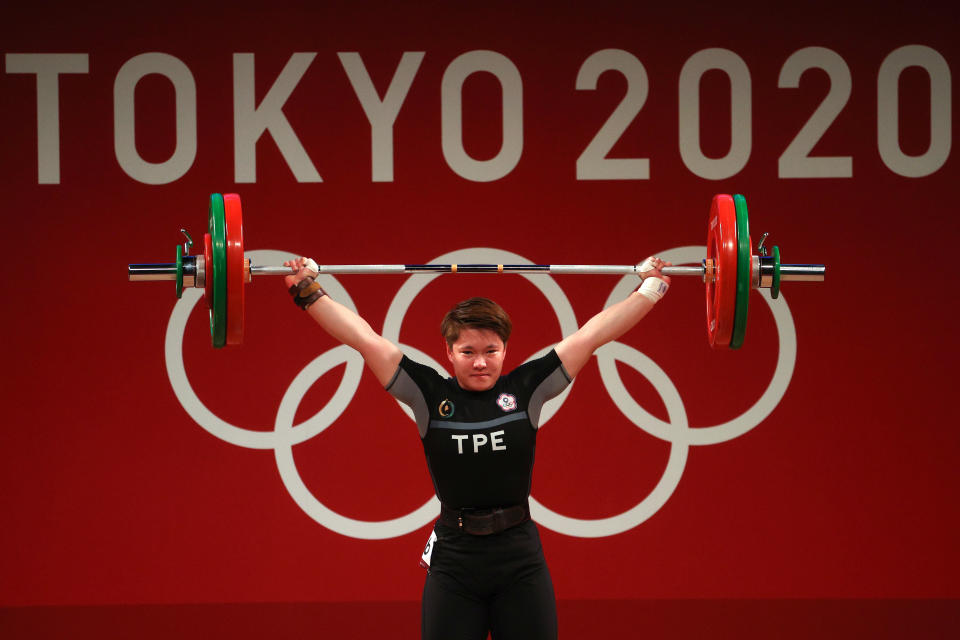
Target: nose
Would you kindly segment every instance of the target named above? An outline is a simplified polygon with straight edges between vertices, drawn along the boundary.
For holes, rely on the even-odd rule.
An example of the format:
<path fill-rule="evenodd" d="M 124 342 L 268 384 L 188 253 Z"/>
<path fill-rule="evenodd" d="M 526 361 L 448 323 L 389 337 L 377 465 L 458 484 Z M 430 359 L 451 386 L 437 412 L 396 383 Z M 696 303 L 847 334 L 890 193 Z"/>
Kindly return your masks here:
<path fill-rule="evenodd" d="M 473 367 L 476 369 L 484 369 L 486 366 L 485 359 L 481 356 L 478 355 L 473 362 Z"/>

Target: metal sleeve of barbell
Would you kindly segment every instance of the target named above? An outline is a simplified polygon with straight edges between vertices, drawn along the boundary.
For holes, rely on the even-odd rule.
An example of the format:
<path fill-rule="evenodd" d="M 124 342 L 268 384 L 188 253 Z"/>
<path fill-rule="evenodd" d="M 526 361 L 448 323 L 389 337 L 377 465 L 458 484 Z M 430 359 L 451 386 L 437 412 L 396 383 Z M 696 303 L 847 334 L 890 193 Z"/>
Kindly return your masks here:
<path fill-rule="evenodd" d="M 177 267 L 175 263 L 161 263 L 159 264 L 128 264 L 128 280 L 133 282 L 140 281 L 149 281 L 176 280 Z"/>
<path fill-rule="evenodd" d="M 780 281 L 795 281 L 822 282 L 825 278 L 825 265 L 821 264 L 780 264 Z"/>

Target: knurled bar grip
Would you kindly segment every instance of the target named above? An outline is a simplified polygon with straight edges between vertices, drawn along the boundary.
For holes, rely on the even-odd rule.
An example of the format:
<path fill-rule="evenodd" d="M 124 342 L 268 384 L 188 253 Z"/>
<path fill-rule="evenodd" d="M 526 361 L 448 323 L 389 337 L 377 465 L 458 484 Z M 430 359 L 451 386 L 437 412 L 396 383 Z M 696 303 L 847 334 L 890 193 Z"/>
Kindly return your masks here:
<path fill-rule="evenodd" d="M 598 265 L 486 264 L 370 264 L 368 265 L 318 265 L 319 273 L 335 275 L 346 274 L 376 274 L 429 273 L 539 273 L 562 274 L 636 274 L 637 265 Z M 661 271 L 665 276 L 702 276 L 704 272 L 703 266 L 679 266 L 675 267 L 664 267 Z M 296 271 L 284 266 L 266 266 L 252 265 L 250 275 L 289 275 Z"/>

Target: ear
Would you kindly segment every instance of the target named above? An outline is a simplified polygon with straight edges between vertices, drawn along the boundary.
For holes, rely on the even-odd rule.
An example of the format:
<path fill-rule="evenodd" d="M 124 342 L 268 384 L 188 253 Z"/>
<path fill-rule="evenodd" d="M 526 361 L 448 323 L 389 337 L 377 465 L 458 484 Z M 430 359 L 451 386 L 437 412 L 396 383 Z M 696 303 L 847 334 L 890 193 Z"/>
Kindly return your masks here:
<path fill-rule="evenodd" d="M 452 364 L 454 360 L 454 356 L 453 351 L 451 345 L 447 343 L 446 339 L 444 339 L 444 345 L 448 359 Z"/>

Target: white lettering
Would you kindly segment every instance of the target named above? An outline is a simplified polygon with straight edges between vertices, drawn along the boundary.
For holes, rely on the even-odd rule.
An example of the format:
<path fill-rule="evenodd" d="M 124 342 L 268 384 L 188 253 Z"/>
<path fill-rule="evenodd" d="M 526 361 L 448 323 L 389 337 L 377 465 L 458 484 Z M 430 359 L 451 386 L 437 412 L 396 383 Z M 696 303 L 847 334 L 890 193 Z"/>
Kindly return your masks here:
<path fill-rule="evenodd" d="M 37 128 L 38 184 L 60 184 L 60 146 L 59 75 L 63 73 L 88 73 L 89 59 L 88 54 L 6 54 L 6 72 L 11 74 L 18 73 L 36 74 L 37 78 Z"/>
<path fill-rule="evenodd" d="M 620 49 L 605 49 L 592 54 L 581 66 L 576 79 L 576 90 L 596 90 L 600 76 L 608 70 L 619 71 L 627 81 L 627 91 L 619 104 L 576 161 L 577 180 L 619 180 L 650 179 L 649 158 L 608 158 L 608 154 L 641 110 L 649 93 L 648 76 L 642 63 L 633 55 Z"/>
<path fill-rule="evenodd" d="M 252 183 L 256 181 L 256 143 L 265 131 L 269 130 L 277 146 L 298 182 L 321 182 L 323 181 L 282 111 L 283 106 L 317 54 L 313 53 L 294 53 L 259 105 L 255 105 L 254 76 L 254 53 L 235 53 L 233 57 L 234 81 L 235 182 L 240 183 Z"/>
<path fill-rule="evenodd" d="M 799 88 L 801 77 L 807 70 L 817 68 L 826 72 L 830 82 L 830 90 L 819 106 L 780 157 L 778 166 L 779 178 L 849 178 L 853 176 L 852 156 L 810 156 L 811 152 L 846 105 L 852 92 L 852 77 L 848 66 L 840 55 L 829 49 L 821 47 L 808 47 L 799 50 L 790 56 L 781 69 L 778 84 L 779 88 Z"/>
<path fill-rule="evenodd" d="M 505 432 L 504 430 L 493 432 L 489 436 L 481 433 L 473 434 L 472 438 L 473 442 L 473 452 L 478 453 L 481 447 L 489 443 L 493 451 L 502 451 L 508 449 L 503 439 Z M 451 438 L 457 442 L 458 454 L 463 455 L 463 442 L 470 436 L 464 435 L 451 435 Z"/>
<path fill-rule="evenodd" d="M 129 176 L 142 183 L 155 185 L 171 183 L 182 177 L 194 163 L 197 150 L 196 84 L 190 69 L 179 59 L 165 53 L 146 53 L 131 58 L 119 69 L 114 85 L 114 140 L 115 152 L 119 165 Z M 169 159 L 160 163 L 145 162 L 136 149 L 135 129 L 135 87 L 143 77 L 152 74 L 161 74 L 172 82 L 175 94 L 176 126 L 176 145 L 173 153 Z"/>
<path fill-rule="evenodd" d="M 359 54 L 355 52 L 343 52 L 338 55 L 371 126 L 372 181 L 377 182 L 392 182 L 394 173 L 394 142 L 393 127 L 399 111 L 407 96 L 413 80 L 424 57 L 424 52 L 404 52 L 390 85 L 382 102 Z"/>
<path fill-rule="evenodd" d="M 497 52 L 480 50 L 466 53 L 453 60 L 444 73 L 441 83 L 441 139 L 443 155 L 451 169 L 465 179 L 480 182 L 487 182 L 497 180 L 509 174 L 519 162 L 523 148 L 523 90 L 521 77 L 517 68 L 508 58 Z M 497 155 L 487 160 L 477 160 L 468 155 L 463 144 L 462 101 L 462 87 L 467 77 L 479 71 L 486 71 L 494 75 L 502 86 L 502 146 Z"/>
<path fill-rule="evenodd" d="M 484 434 L 480 433 L 478 434 L 474 434 L 473 437 L 474 453 L 478 453 L 480 446 L 485 445 L 488 441 L 488 437 Z"/>
<path fill-rule="evenodd" d="M 149 52 L 132 57 L 119 68 L 113 86 L 114 148 L 119 167 L 135 181 L 157 185 L 177 181 L 189 172 L 198 156 L 198 99 L 196 78 L 183 60 L 164 53 Z M 500 180 L 515 170 L 522 156 L 524 140 L 523 80 L 517 67 L 508 57 L 491 50 L 471 50 L 451 60 L 439 81 L 442 156 L 452 171 L 467 180 L 485 182 Z M 891 172 L 906 177 L 925 177 L 943 169 L 952 152 L 952 78 L 949 63 L 938 51 L 922 45 L 908 45 L 895 50 L 882 60 L 877 75 L 877 144 L 880 158 Z M 730 179 L 744 170 L 752 154 L 752 74 L 743 59 L 733 50 L 710 48 L 695 52 L 683 65 L 677 82 L 678 140 L 681 159 L 691 173 L 708 180 Z M 310 100 L 327 88 L 299 87 L 317 52 L 293 52 L 281 70 L 256 91 L 255 53 L 232 53 L 233 89 L 234 174 L 235 183 L 257 182 L 257 144 L 268 132 L 298 183 L 324 182 L 285 113 L 286 104 L 297 89 Z M 813 155 L 817 147 L 851 104 L 853 78 L 847 63 L 837 52 L 820 47 L 805 47 L 791 54 L 780 70 L 777 87 L 799 90 L 801 78 L 812 68 L 827 73 L 829 91 L 778 158 L 778 178 L 849 178 L 853 176 L 852 155 Z M 626 94 L 576 160 L 576 180 L 648 180 L 651 159 L 636 157 L 609 157 L 639 115 L 651 91 L 644 65 L 632 53 L 619 49 L 602 49 L 589 56 L 577 71 L 575 89 L 594 92 L 606 71 L 615 71 L 626 80 Z M 396 124 L 426 55 L 423 51 L 404 51 L 389 80 L 384 76 L 376 84 L 359 52 L 337 52 L 337 57 L 370 124 L 371 181 L 394 182 L 396 167 Z M 5 53 L 5 72 L 36 76 L 37 184 L 61 183 L 61 114 L 59 93 L 61 74 L 89 74 L 90 56 L 85 53 Z M 161 162 L 148 162 L 139 154 L 136 142 L 136 91 L 141 79 L 153 73 L 162 76 L 172 85 L 175 108 L 175 139 L 170 157 Z M 492 158 L 473 158 L 464 145 L 464 86 L 476 73 L 488 73 L 499 85 L 502 111 L 489 117 L 501 119 L 501 146 Z M 728 127 L 708 114 L 701 89 L 705 77 L 719 70 L 730 83 L 730 148 L 720 157 L 707 157 L 700 134 L 708 126 Z M 913 77 L 920 70 L 929 78 L 929 122 L 909 123 L 901 111 L 902 76 L 908 69 Z M 927 149 L 916 156 L 904 150 L 901 132 L 930 139 Z"/>
<path fill-rule="evenodd" d="M 695 174 L 708 180 L 720 180 L 734 176 L 745 167 L 750 155 L 752 142 L 751 79 L 749 70 L 742 58 L 735 53 L 726 49 L 712 48 L 699 51 L 689 58 L 681 70 L 679 81 L 679 147 L 683 163 Z M 730 80 L 731 106 L 731 144 L 728 154 L 721 158 L 709 158 L 703 153 L 700 142 L 700 83 L 703 76 L 708 70 L 719 70 L 724 72 Z"/>
<path fill-rule="evenodd" d="M 920 45 L 907 45 L 894 50 L 882 61 L 878 75 L 877 131 L 879 153 L 885 165 L 900 176 L 915 178 L 927 176 L 939 170 L 945 163 L 950 155 L 952 136 L 951 75 L 948 63 L 940 53 L 928 47 Z M 923 154 L 912 156 L 904 153 L 900 145 L 899 86 L 900 74 L 909 67 L 920 67 L 928 74 L 930 82 L 930 100 L 929 147 Z"/>

